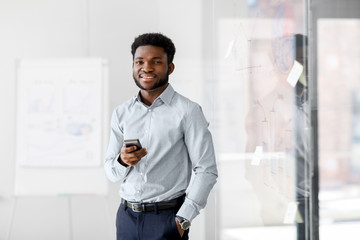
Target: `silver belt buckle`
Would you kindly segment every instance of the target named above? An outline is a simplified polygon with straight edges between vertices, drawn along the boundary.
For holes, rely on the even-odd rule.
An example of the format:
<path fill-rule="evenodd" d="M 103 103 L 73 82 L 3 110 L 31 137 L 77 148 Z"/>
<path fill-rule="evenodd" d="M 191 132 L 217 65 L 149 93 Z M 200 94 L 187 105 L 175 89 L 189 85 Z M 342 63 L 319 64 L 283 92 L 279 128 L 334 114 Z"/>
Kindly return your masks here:
<path fill-rule="evenodd" d="M 143 211 L 143 204 L 132 204 L 132 211 L 134 212 L 138 212 L 138 213 Z M 140 208 L 141 207 L 136 208 L 136 206 L 140 206 L 142 207 Z M 139 208 L 141 209 L 139 210 L 138 211 Z"/>

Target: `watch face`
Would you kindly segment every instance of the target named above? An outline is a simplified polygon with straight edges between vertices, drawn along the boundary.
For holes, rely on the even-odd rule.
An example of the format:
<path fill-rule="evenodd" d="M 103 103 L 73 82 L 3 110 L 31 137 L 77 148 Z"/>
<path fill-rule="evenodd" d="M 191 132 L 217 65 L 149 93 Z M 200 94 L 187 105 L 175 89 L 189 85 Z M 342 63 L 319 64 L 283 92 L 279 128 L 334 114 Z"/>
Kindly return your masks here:
<path fill-rule="evenodd" d="M 191 223 L 187 220 L 185 220 L 181 222 L 181 228 L 184 230 L 186 230 L 190 227 Z"/>

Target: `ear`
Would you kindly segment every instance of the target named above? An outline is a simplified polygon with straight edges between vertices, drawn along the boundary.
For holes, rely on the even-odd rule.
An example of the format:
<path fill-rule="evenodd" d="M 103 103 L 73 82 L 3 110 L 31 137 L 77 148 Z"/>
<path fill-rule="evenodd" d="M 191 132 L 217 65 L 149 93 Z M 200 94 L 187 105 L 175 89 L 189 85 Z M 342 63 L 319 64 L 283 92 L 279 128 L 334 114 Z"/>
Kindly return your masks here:
<path fill-rule="evenodd" d="M 170 63 L 169 66 L 169 75 L 174 71 L 175 67 L 174 63 Z"/>

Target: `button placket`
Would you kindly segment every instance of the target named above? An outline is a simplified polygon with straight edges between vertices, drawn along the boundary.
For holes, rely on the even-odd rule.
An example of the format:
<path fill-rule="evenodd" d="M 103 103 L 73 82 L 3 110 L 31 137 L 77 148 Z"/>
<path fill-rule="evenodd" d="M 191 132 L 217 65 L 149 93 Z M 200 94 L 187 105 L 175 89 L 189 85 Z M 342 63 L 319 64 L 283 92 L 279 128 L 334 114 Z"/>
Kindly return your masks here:
<path fill-rule="evenodd" d="M 142 191 L 141 190 L 143 189 L 144 185 L 147 181 L 147 177 L 146 174 L 148 162 L 147 160 L 148 158 L 147 154 L 141 161 L 140 167 L 139 169 L 141 182 L 140 185 L 140 190 L 136 192 L 140 195 L 142 195 Z M 151 122 L 151 117 L 153 110 L 151 107 L 146 110 L 147 112 L 146 116 L 145 114 L 144 135 L 144 146 L 148 146 L 150 138 L 149 134 L 150 132 L 149 130 Z"/>

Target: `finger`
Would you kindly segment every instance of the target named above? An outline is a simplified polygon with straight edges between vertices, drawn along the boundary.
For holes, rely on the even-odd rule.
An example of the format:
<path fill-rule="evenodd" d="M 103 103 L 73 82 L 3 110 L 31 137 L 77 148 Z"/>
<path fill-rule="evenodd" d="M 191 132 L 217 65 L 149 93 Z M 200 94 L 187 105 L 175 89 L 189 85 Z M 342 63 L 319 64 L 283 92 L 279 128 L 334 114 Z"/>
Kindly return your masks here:
<path fill-rule="evenodd" d="M 139 149 L 139 151 L 128 153 L 127 153 L 124 151 L 121 152 L 121 158 L 124 163 L 131 166 L 135 165 L 140 161 L 142 157 L 146 155 L 146 151 L 145 153 L 141 153 L 144 151 L 140 151 Z"/>
<path fill-rule="evenodd" d="M 126 154 L 130 154 L 128 155 L 131 156 L 129 155 L 134 156 L 139 159 L 143 157 L 147 154 L 147 150 L 144 148 L 139 149 L 134 151 L 126 151 L 125 149 L 124 153 Z"/>
<path fill-rule="evenodd" d="M 181 227 L 177 219 L 175 219 L 176 225 L 179 233 L 182 238 L 184 234 L 184 231 Z"/>
<path fill-rule="evenodd" d="M 138 158 L 134 153 L 130 153 L 122 152 L 121 154 L 121 158 L 126 161 L 133 161 L 138 159 Z"/>
<path fill-rule="evenodd" d="M 145 148 L 141 148 L 141 149 L 135 152 L 133 152 L 139 159 L 143 158 L 146 154 L 147 156 L 147 150 Z"/>
<path fill-rule="evenodd" d="M 134 166 L 140 161 L 136 160 L 138 161 L 128 161 L 126 164 L 130 166 Z"/>
<path fill-rule="evenodd" d="M 121 160 L 126 164 L 130 166 L 132 166 L 136 165 L 139 161 L 139 160 L 138 158 L 130 157 L 131 158 L 123 157 L 125 158 Z"/>
<path fill-rule="evenodd" d="M 130 153 L 136 150 L 138 148 L 136 146 L 132 146 L 128 147 L 124 146 L 122 147 L 122 151 L 123 151 L 127 153 Z"/>

